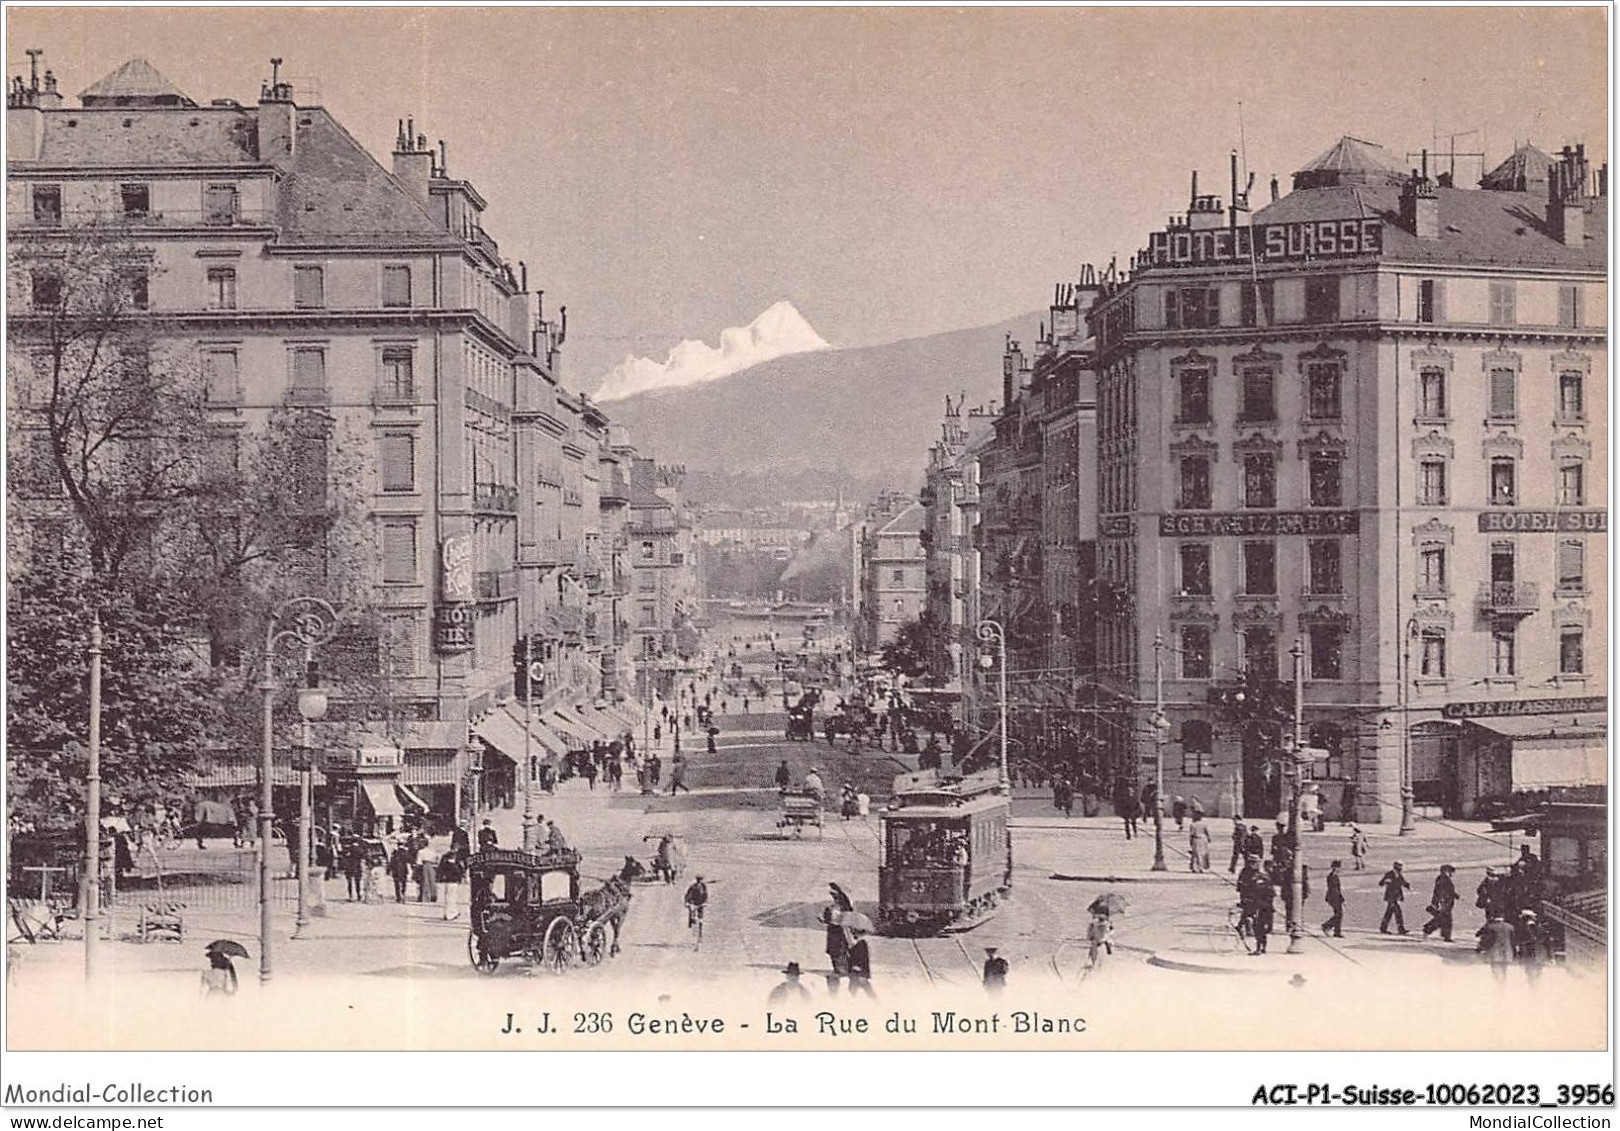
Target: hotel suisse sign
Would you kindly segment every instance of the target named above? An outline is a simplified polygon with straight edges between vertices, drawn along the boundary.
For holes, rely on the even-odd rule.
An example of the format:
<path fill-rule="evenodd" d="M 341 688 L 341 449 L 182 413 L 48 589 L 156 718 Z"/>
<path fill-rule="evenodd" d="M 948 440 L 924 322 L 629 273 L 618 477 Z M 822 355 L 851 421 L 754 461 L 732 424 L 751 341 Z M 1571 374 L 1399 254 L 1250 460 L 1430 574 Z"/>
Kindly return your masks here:
<path fill-rule="evenodd" d="M 1444 704 L 1441 709 L 1442 716 L 1449 719 L 1480 718 L 1567 713 L 1605 712 L 1607 708 L 1606 696 L 1585 697 L 1551 698 L 1457 702 Z"/>
<path fill-rule="evenodd" d="M 1603 510 L 1546 511 L 1504 510 L 1483 512 L 1478 515 L 1478 531 L 1488 533 L 1599 533 L 1607 531 L 1607 512 Z"/>
<path fill-rule="evenodd" d="M 1152 266 L 1221 265 L 1254 261 L 1271 262 L 1381 254 L 1383 220 L 1376 218 L 1346 218 L 1193 230 L 1181 228 L 1155 232 L 1150 235 L 1148 254 Z"/>
<path fill-rule="evenodd" d="M 1354 511 L 1322 511 L 1300 512 L 1247 511 L 1231 513 L 1167 513 L 1159 516 L 1159 535 L 1165 536 L 1335 535 L 1359 533 L 1358 513 Z"/>

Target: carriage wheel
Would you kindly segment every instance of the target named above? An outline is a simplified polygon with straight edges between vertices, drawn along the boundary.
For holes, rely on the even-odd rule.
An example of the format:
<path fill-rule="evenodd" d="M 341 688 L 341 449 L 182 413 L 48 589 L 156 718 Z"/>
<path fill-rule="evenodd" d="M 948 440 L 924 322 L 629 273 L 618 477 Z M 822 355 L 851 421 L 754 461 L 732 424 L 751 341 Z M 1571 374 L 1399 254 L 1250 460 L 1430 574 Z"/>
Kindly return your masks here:
<path fill-rule="evenodd" d="M 544 937 L 541 950 L 544 965 L 559 973 L 566 972 L 578 958 L 580 953 L 578 935 L 573 924 L 569 919 L 559 916 L 548 924 Z"/>
<path fill-rule="evenodd" d="M 487 953 L 480 939 L 475 931 L 469 931 L 467 942 L 468 953 L 471 964 L 475 970 L 484 975 L 489 975 L 495 972 L 499 964 L 499 959 Z"/>
<path fill-rule="evenodd" d="M 608 953 L 610 944 L 608 928 L 605 922 L 600 920 L 590 925 L 585 934 L 581 952 L 583 961 L 586 966 L 595 966 L 601 963 Z"/>

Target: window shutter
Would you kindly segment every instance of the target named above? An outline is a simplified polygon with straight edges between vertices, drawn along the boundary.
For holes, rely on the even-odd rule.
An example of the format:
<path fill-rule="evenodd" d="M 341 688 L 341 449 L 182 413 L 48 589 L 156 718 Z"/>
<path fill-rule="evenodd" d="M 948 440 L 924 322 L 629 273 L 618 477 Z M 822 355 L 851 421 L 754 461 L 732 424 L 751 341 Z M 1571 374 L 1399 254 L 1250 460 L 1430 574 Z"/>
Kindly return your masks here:
<path fill-rule="evenodd" d="M 381 437 L 383 490 L 413 490 L 415 486 L 414 462 L 415 448 L 415 439 L 412 435 L 391 434 Z"/>
<path fill-rule="evenodd" d="M 417 572 L 416 551 L 416 533 L 414 523 L 385 523 L 383 527 L 383 565 L 385 582 L 408 583 L 415 581 Z"/>
<path fill-rule="evenodd" d="M 324 352 L 318 349 L 299 349 L 294 352 L 294 387 L 307 390 L 325 388 L 324 360 Z"/>

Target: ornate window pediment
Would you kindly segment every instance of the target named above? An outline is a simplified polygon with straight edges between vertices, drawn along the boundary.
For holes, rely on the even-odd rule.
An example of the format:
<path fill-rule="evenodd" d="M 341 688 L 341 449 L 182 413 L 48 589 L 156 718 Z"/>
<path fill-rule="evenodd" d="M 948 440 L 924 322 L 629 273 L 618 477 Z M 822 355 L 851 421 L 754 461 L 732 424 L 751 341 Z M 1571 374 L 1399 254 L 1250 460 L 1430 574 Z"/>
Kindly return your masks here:
<path fill-rule="evenodd" d="M 1455 615 L 1442 603 L 1431 602 L 1418 605 L 1415 609 L 1412 618 L 1417 629 L 1430 628 L 1439 628 L 1452 629 L 1455 624 Z"/>
<path fill-rule="evenodd" d="M 1580 459 L 1589 461 L 1592 457 L 1592 444 L 1576 435 L 1564 435 L 1553 439 L 1551 446 L 1551 455 L 1554 460 L 1569 459 Z"/>
<path fill-rule="evenodd" d="M 1245 626 L 1268 625 L 1279 625 L 1281 620 L 1281 612 L 1278 603 L 1273 599 L 1240 601 L 1233 615 L 1234 624 Z"/>
<path fill-rule="evenodd" d="M 1419 546 L 1433 544 L 1451 545 L 1455 542 L 1454 528 L 1436 519 L 1431 519 L 1414 527 L 1412 533 L 1413 544 Z"/>
<path fill-rule="evenodd" d="M 1507 368 L 1512 370 L 1516 373 L 1522 372 L 1522 356 L 1516 351 L 1498 349 L 1485 352 L 1481 358 L 1482 372 L 1489 374 L 1492 370 Z"/>
<path fill-rule="evenodd" d="M 1500 432 L 1495 435 L 1486 437 L 1482 444 L 1482 452 L 1485 458 L 1504 457 L 1523 458 L 1523 441 L 1504 432 Z"/>
<path fill-rule="evenodd" d="M 1237 440 L 1233 444 L 1234 451 L 1240 455 L 1255 454 L 1271 454 L 1277 456 L 1281 455 L 1283 448 L 1282 442 L 1275 438 L 1255 433 Z"/>
<path fill-rule="evenodd" d="M 1195 368 L 1206 367 L 1212 370 L 1216 367 L 1216 359 L 1210 355 L 1205 355 L 1194 349 L 1188 353 L 1171 359 L 1170 364 L 1172 372 L 1188 368 Z"/>
<path fill-rule="evenodd" d="M 1589 607 L 1585 607 L 1580 603 L 1572 601 L 1556 606 L 1553 611 L 1553 617 L 1556 627 L 1591 627 L 1592 621 L 1592 614 Z"/>
<path fill-rule="evenodd" d="M 1266 367 L 1281 368 L 1282 359 L 1281 355 L 1264 351 L 1258 344 L 1249 350 L 1243 353 L 1235 355 L 1232 359 L 1233 372 L 1236 373 L 1247 367 Z"/>
<path fill-rule="evenodd" d="M 1427 435 L 1415 437 L 1412 442 L 1412 453 L 1415 458 L 1438 457 L 1449 459 L 1455 455 L 1455 443 L 1449 438 L 1441 435 L 1432 429 Z"/>
<path fill-rule="evenodd" d="M 1420 372 L 1424 369 L 1440 368 L 1449 374 L 1454 369 L 1454 356 L 1450 350 L 1431 346 L 1427 346 L 1411 352 L 1412 370 Z"/>
<path fill-rule="evenodd" d="M 1578 371 L 1589 376 L 1591 369 L 1591 358 L 1589 354 L 1571 350 L 1564 350 L 1552 355 L 1550 360 L 1552 370 L 1555 374 L 1559 372 Z"/>
<path fill-rule="evenodd" d="M 1220 614 L 1214 610 L 1212 599 L 1205 597 L 1175 597 L 1169 614 L 1173 629 L 1176 624 L 1207 624 L 1213 629 L 1219 624 Z"/>
<path fill-rule="evenodd" d="M 1316 434 L 1299 440 L 1297 444 L 1298 455 L 1303 459 L 1316 454 L 1330 454 L 1344 456 L 1348 455 L 1349 443 L 1343 436 L 1331 435 L 1325 430 L 1319 430 Z"/>
<path fill-rule="evenodd" d="M 1213 461 L 1218 458 L 1219 446 L 1215 441 L 1205 439 L 1195 433 L 1171 443 L 1168 448 L 1171 454 L 1177 456 L 1202 456 Z"/>
<path fill-rule="evenodd" d="M 1308 365 L 1314 362 L 1330 361 L 1345 362 L 1349 356 L 1346 351 L 1334 347 L 1328 343 L 1323 342 L 1309 350 L 1302 351 L 1298 359 L 1300 370 L 1303 373 Z"/>
<path fill-rule="evenodd" d="M 1347 630 L 1351 621 L 1349 614 L 1340 609 L 1330 607 L 1324 604 L 1319 604 L 1313 608 L 1301 610 L 1298 616 L 1301 624 L 1323 625 Z"/>

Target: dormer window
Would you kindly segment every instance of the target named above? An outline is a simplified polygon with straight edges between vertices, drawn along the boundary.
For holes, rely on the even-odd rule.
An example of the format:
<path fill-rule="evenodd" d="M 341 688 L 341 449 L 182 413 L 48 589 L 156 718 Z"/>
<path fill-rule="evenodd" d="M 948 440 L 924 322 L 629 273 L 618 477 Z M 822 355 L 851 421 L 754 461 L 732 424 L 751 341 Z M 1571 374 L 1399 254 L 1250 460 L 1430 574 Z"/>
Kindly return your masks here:
<path fill-rule="evenodd" d="M 216 225 L 230 225 L 237 221 L 239 214 L 238 191 L 234 184 L 211 184 L 206 187 L 204 195 L 204 223 Z"/>
<path fill-rule="evenodd" d="M 150 214 L 150 187 L 145 184 L 121 184 L 120 193 L 123 216 L 127 219 L 146 219 Z"/>

